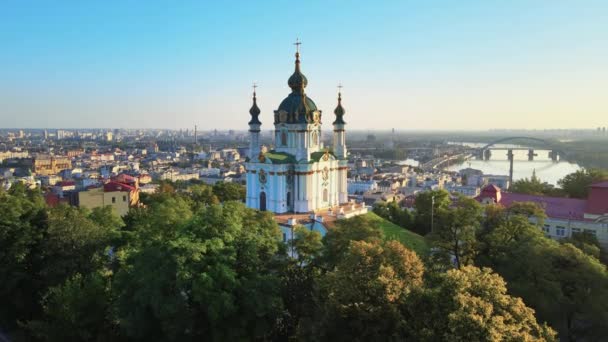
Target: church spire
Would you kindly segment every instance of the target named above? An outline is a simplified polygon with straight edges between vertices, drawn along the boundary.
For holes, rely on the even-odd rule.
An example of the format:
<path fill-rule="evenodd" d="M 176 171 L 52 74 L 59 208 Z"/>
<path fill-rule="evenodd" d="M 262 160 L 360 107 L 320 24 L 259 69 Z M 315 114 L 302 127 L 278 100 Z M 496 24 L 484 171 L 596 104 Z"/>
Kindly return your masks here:
<path fill-rule="evenodd" d="M 341 92 L 342 86 L 340 83 L 338 86 L 338 104 L 334 111 L 335 116 L 336 114 L 336 118 L 332 125 L 342 125 L 346 124 L 343 119 L 345 112 L 344 108 L 342 107 L 341 100 Z"/>
<path fill-rule="evenodd" d="M 253 102 L 252 106 L 249 111 L 250 115 L 251 115 L 251 119 L 248 124 L 251 125 L 260 125 L 261 123 L 258 118 L 261 111 L 257 105 L 257 101 L 256 92 L 257 84 L 253 82 Z"/>
<path fill-rule="evenodd" d="M 299 48 L 302 43 L 297 39 L 294 45 L 296 45 L 295 64 L 295 69 L 293 73 L 288 80 L 288 84 L 292 91 L 299 93 L 304 93 L 304 89 L 307 85 L 307 78 L 301 73 L 300 66 L 300 53 Z"/>

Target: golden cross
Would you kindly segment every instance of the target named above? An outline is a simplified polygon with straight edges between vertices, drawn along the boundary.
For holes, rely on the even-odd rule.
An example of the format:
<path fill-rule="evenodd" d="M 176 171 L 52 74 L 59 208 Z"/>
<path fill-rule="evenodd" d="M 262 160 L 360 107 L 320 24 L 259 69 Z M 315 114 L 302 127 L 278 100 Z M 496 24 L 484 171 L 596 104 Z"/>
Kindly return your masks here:
<path fill-rule="evenodd" d="M 341 90 L 343 87 L 341 83 L 339 83 L 337 87 L 339 91 L 340 93 L 341 91 Z"/>
<path fill-rule="evenodd" d="M 252 89 L 253 87 L 254 92 L 255 92 L 257 87 L 258 87 L 256 82 L 253 82 Z"/>
<path fill-rule="evenodd" d="M 297 38 L 295 43 L 293 44 L 296 45 L 296 52 L 299 53 L 299 47 L 302 43 L 299 40 L 299 38 Z"/>

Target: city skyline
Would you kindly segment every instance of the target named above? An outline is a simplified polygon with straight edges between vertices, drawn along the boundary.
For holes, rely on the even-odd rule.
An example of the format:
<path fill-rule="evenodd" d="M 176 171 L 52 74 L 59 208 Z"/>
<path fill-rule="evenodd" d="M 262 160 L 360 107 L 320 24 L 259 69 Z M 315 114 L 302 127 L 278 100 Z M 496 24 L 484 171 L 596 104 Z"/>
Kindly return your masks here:
<path fill-rule="evenodd" d="M 325 114 L 325 129 L 330 128 L 328 118 L 337 102 L 337 84 L 342 83 L 346 122 L 352 130 L 387 130 L 394 127 L 400 130 L 483 130 L 503 128 L 593 128 L 607 125 L 608 104 L 602 99 L 608 84 L 608 68 L 604 65 L 608 50 L 604 36 L 608 25 L 602 18 L 608 11 L 608 5 L 598 1 L 585 1 L 585 6 L 564 2 L 512 2 L 501 4 L 470 1 L 456 4 L 445 2 L 431 4 L 397 3 L 380 7 L 367 2 L 351 7 L 348 2 L 294 4 L 298 10 L 288 12 L 278 3 L 243 3 L 230 7 L 218 4 L 151 2 L 144 7 L 126 4 L 83 4 L 73 5 L 39 4 L 35 9 L 22 4 L 4 5 L 0 29 L 5 52 L 0 57 L 0 128 L 162 128 L 177 129 L 198 126 L 200 130 L 223 129 L 245 130 L 251 98 L 251 83 L 256 81 L 262 131 L 272 129 L 272 113 L 289 90 L 287 80 L 293 69 L 294 39 L 301 38 L 302 70 L 312 81 L 306 90 Z"/>

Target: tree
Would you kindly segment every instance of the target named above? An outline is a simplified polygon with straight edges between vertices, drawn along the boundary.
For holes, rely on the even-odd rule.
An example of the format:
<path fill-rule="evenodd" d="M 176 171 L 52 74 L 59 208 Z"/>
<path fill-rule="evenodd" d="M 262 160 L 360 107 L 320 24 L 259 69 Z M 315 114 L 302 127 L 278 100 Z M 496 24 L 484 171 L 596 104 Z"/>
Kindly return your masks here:
<path fill-rule="evenodd" d="M 7 193 L 0 187 L 0 303 L 2 303 L 0 310 L 0 326 L 9 332 L 17 328 L 17 321 L 31 319 L 41 311 L 38 302 L 40 294 L 44 289 L 44 284 L 38 275 L 42 267 L 41 246 L 46 228 L 47 214 L 42 198 L 38 192 L 28 190 L 17 182 Z"/>
<path fill-rule="evenodd" d="M 195 185 L 190 187 L 190 197 L 194 203 L 195 210 L 202 207 L 209 205 L 218 204 L 221 202 L 220 201 L 213 191 L 213 187 L 205 184 Z"/>
<path fill-rule="evenodd" d="M 569 197 L 578 198 L 585 198 L 587 197 L 590 185 L 597 182 L 608 180 L 608 171 L 597 169 L 586 169 L 582 170 L 579 170 L 566 176 L 557 182 L 559 185 Z"/>
<path fill-rule="evenodd" d="M 444 190 L 436 190 L 434 191 L 422 192 L 417 195 L 414 206 L 415 210 L 415 223 L 413 230 L 421 235 L 425 235 L 431 231 L 431 221 L 435 219 L 434 215 L 439 211 L 448 207 L 451 203 L 450 196 L 448 192 Z"/>
<path fill-rule="evenodd" d="M 560 242 L 563 243 L 569 243 L 573 245 L 578 248 L 586 254 L 591 256 L 601 261 L 605 264 L 607 257 L 604 250 L 601 246 L 596 236 L 590 232 L 585 231 L 578 233 L 573 233 L 571 237 L 561 239 Z"/>
<path fill-rule="evenodd" d="M 323 247 L 321 234 L 317 231 L 313 231 L 303 226 L 299 225 L 294 228 L 295 234 L 293 241 L 292 240 L 293 246 L 297 252 L 297 258 L 300 264 L 300 266 L 311 262 L 318 256 L 319 256 Z"/>
<path fill-rule="evenodd" d="M 42 318 L 38 320 L 29 321 L 26 326 L 31 333 L 41 339 L 56 341 L 87 341 L 116 340 L 117 334 L 117 328 L 111 318 L 111 309 L 110 294 L 107 275 L 99 273 L 92 273 L 87 277 L 77 274 L 70 278 L 62 285 L 51 287 L 43 298 L 42 303 L 44 314 Z"/>
<path fill-rule="evenodd" d="M 309 334 L 320 340 L 342 340 L 359 341 L 395 339 L 398 335 L 399 320 L 398 303 L 415 288 L 421 286 L 424 267 L 417 255 L 396 241 L 380 242 L 352 241 L 344 256 L 338 263 L 335 269 L 327 273 L 320 281 L 316 301 L 319 305 L 319 311 L 315 313 L 316 320 L 310 332 L 304 332 L 300 338 L 307 339 Z"/>
<path fill-rule="evenodd" d="M 245 200 L 246 192 L 245 187 L 239 184 L 230 182 L 217 182 L 213 187 L 213 192 L 221 202 L 230 201 L 239 201 L 243 202 Z"/>
<path fill-rule="evenodd" d="M 109 244 L 118 237 L 118 233 L 110 222 L 105 226 L 100 226 L 88 217 L 86 210 L 64 205 L 60 205 L 48 211 L 48 226 L 42 245 L 42 255 L 45 261 L 41 270 L 40 274 L 48 286 L 55 286 L 61 284 L 76 273 L 88 274 L 103 267 L 109 260 L 107 256 Z"/>
<path fill-rule="evenodd" d="M 509 290 L 513 295 L 521 297 L 528 305 L 536 310 L 538 319 L 546 321 L 559 332 L 560 336 L 567 340 L 592 339 L 607 335 L 605 325 L 599 322 L 608 318 L 608 274 L 604 265 L 600 264 L 598 260 L 584 253 L 569 243 L 562 244 L 544 237 L 541 231 L 521 215 L 513 215 L 480 237 L 480 245 L 484 248 L 478 255 L 476 262 L 480 265 L 491 267 L 503 277 L 509 285 Z"/>
<path fill-rule="evenodd" d="M 476 250 L 476 235 L 481 226 L 482 213 L 483 213 L 481 205 L 474 199 L 464 197 L 460 197 L 454 204 L 454 206 L 449 208 L 440 208 L 437 214 L 437 223 L 433 232 L 427 236 L 432 245 L 440 251 L 448 254 L 453 257 L 455 266 L 459 268 L 463 265 L 472 263 Z"/>
<path fill-rule="evenodd" d="M 109 244 L 117 239 L 120 221 L 113 217 L 109 209 L 100 209 L 92 212 L 62 205 L 55 208 L 47 209 L 38 191 L 30 191 L 20 187 L 14 187 L 8 193 L 0 192 L 0 299 L 3 304 L 0 313 L 0 324 L 9 330 L 17 329 L 17 323 L 39 319 L 43 313 L 40 302 L 48 288 L 61 285 L 69 278 L 78 273 L 87 274 L 97 271 L 109 261 L 107 253 Z M 104 221 L 98 225 L 97 220 Z"/>
<path fill-rule="evenodd" d="M 117 299 L 116 309 L 121 327 L 129 338 L 147 340 L 248 340 L 259 339 L 271 332 L 282 310 L 277 258 L 280 254 L 280 231 L 271 214 L 245 208 L 242 203 L 228 202 L 221 205 L 211 205 L 203 208 L 182 224 L 178 225 L 173 233 L 162 239 L 156 239 L 127 248 L 122 259 L 123 265 L 116 275 L 113 287 L 114 295 Z"/>
<path fill-rule="evenodd" d="M 373 208 L 373 212 L 382 217 L 404 228 L 411 228 L 414 224 L 414 217 L 408 209 L 400 208 L 398 204 L 394 201 L 389 203 L 381 202 L 375 204 Z"/>
<path fill-rule="evenodd" d="M 334 228 L 329 230 L 322 240 L 325 247 L 323 253 L 323 266 L 329 270 L 333 269 L 338 262 L 346 253 L 350 245 L 351 241 L 361 241 L 372 242 L 382 240 L 383 234 L 379 227 L 371 220 L 365 216 L 356 216 L 352 218 L 337 221 Z"/>
<path fill-rule="evenodd" d="M 522 216 L 529 220 L 534 221 L 537 227 L 542 227 L 547 216 L 546 215 L 544 210 L 538 203 L 532 202 L 514 202 L 509 206 L 505 212 L 506 216 L 518 215 Z"/>
<path fill-rule="evenodd" d="M 555 332 L 546 325 L 538 324 L 533 310 L 527 307 L 521 299 L 508 295 L 505 280 L 487 268 L 481 269 L 471 266 L 465 266 L 459 269 L 453 269 L 439 276 L 438 283 L 430 287 L 416 289 L 412 295 L 402 302 L 401 309 L 404 313 L 406 336 L 413 340 L 422 341 L 525 341 L 531 340 L 548 341 L 556 341 Z"/>
<path fill-rule="evenodd" d="M 535 171 L 530 179 L 526 178 L 517 180 L 510 186 L 509 191 L 516 193 L 520 193 L 534 195 L 560 196 L 561 194 L 559 190 L 554 188 L 553 186 L 545 182 L 543 182 L 537 177 Z"/>

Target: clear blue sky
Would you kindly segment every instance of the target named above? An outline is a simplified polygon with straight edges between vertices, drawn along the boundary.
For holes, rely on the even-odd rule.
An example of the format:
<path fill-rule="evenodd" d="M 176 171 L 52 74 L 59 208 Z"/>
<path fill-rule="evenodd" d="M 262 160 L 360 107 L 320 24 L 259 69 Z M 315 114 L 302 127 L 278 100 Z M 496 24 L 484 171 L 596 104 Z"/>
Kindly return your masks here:
<path fill-rule="evenodd" d="M 346 120 L 352 129 L 453 129 L 589 127 L 608 126 L 608 1 L 534 0 L 506 1 L 241 1 L 6 1 L 0 3 L 0 127 L 144 127 L 188 128 L 196 124 L 203 129 L 247 129 L 252 81 L 259 82 L 258 92 L 264 129 L 271 129 L 272 112 L 289 92 L 286 82 L 293 69 L 294 39 L 302 39 L 302 70 L 309 80 L 308 94 L 324 112 L 325 125 L 329 129 L 336 101 L 336 84 L 342 81 Z"/>

